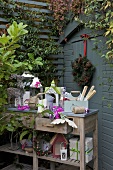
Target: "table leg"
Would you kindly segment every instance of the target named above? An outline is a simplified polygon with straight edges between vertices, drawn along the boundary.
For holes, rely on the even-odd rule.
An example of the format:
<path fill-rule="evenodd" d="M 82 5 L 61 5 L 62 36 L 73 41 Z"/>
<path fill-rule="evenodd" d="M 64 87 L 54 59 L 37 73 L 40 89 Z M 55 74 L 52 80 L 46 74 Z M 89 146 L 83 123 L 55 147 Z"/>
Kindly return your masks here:
<path fill-rule="evenodd" d="M 38 160 L 37 155 L 35 151 L 33 151 L 33 170 L 38 170 Z"/>
<path fill-rule="evenodd" d="M 85 159 L 85 125 L 84 118 L 80 118 L 80 170 L 86 170 Z"/>
<path fill-rule="evenodd" d="M 34 149 L 33 150 L 33 170 L 38 170 L 39 169 L 38 166 L 38 159 L 36 151 L 34 151 Z M 33 148 L 35 147 L 35 141 L 36 135 L 34 130 L 33 131 Z M 34 121 L 35 119 L 35 115 L 33 115 L 34 117 Z M 34 129 L 35 129 L 35 123 L 34 125 Z"/>
<path fill-rule="evenodd" d="M 50 170 L 55 170 L 55 163 L 54 162 L 50 162 Z"/>
<path fill-rule="evenodd" d="M 93 168 L 94 170 L 98 170 L 98 114 L 97 113 L 96 118 L 95 122 L 96 120 L 95 125 L 95 129 L 93 133 L 93 144 L 94 148 L 93 146 L 94 150 L 93 148 L 94 156 L 94 164 Z"/>

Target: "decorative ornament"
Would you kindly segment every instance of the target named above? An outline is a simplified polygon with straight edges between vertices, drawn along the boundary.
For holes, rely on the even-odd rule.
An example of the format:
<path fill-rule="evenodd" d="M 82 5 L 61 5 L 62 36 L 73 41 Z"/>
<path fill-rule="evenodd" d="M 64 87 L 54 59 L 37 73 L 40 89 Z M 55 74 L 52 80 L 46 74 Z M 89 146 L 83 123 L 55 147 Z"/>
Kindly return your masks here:
<path fill-rule="evenodd" d="M 55 97 L 55 101 L 54 105 L 59 106 L 59 97 L 61 94 L 61 87 L 57 87 L 55 84 L 55 83 L 54 79 L 51 83 L 51 86 L 49 87 L 45 87 L 45 97 L 46 99 L 46 94 L 54 95 Z"/>
<path fill-rule="evenodd" d="M 27 139 L 24 139 L 20 141 L 22 150 L 23 150 L 27 153 L 32 153 L 33 151 L 33 142 L 32 141 Z"/>
<path fill-rule="evenodd" d="M 31 78 L 35 77 L 31 74 L 25 72 L 21 75 L 24 77 L 27 78 Z"/>
<path fill-rule="evenodd" d="M 77 59 L 75 59 L 75 61 L 71 63 L 72 69 L 73 69 L 72 72 L 74 79 L 74 81 L 78 83 L 79 87 L 80 86 L 90 85 L 93 75 L 93 74 L 95 70 L 95 68 L 92 64 L 87 58 L 88 57 L 82 57 L 81 53 Z"/>
<path fill-rule="evenodd" d="M 49 156 L 47 155 L 51 154 L 51 150 L 48 150 L 44 151 L 39 147 L 35 148 L 34 147 L 34 152 L 35 150 L 38 156 Z"/>
<path fill-rule="evenodd" d="M 52 154 L 53 157 L 56 158 L 61 158 L 61 143 L 62 143 L 64 144 L 64 148 L 67 148 L 68 142 L 68 141 L 64 135 L 59 133 L 56 134 L 51 138 L 50 143 Z M 65 155 L 63 154 L 62 156 L 65 156 L 66 159 L 66 153 L 65 151 Z"/>
<path fill-rule="evenodd" d="M 60 147 L 61 159 L 62 160 L 66 161 L 67 159 L 67 149 L 64 144 L 64 143 L 63 141 L 60 145 Z M 63 147 L 62 145 L 63 143 Z"/>
<path fill-rule="evenodd" d="M 34 77 L 33 81 L 30 86 L 31 87 L 35 88 L 39 88 L 42 87 L 42 86 L 40 82 L 38 77 Z"/>
<path fill-rule="evenodd" d="M 43 132 L 39 132 L 36 140 L 36 137 L 34 140 L 34 150 L 37 154 L 39 156 L 49 156 L 47 155 L 51 154 L 51 150 L 50 143 L 49 142 L 51 138 L 50 133 L 45 132 L 41 133 Z"/>
<path fill-rule="evenodd" d="M 85 108 L 85 113 L 89 113 L 89 109 L 87 108 Z"/>
<path fill-rule="evenodd" d="M 72 121 L 67 118 L 62 119 L 61 117 L 60 119 L 56 119 L 51 122 L 51 124 L 62 124 L 66 122 L 68 123 L 68 125 L 74 128 L 78 128 L 76 124 Z"/>
<path fill-rule="evenodd" d="M 90 36 L 86 34 L 82 34 L 81 37 L 81 38 L 85 39 L 83 40 L 84 46 L 84 57 L 88 56 L 87 55 L 87 40 L 89 37 Z"/>

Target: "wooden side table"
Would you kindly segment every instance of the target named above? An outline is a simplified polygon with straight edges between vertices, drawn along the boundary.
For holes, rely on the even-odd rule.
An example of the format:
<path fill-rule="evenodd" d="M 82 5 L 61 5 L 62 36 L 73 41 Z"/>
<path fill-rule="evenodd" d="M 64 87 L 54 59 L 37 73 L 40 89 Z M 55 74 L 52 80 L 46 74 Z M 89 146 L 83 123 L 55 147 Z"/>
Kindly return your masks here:
<path fill-rule="evenodd" d="M 93 142 L 94 160 L 94 170 L 98 170 L 98 110 L 96 109 L 90 109 L 89 113 L 77 114 L 75 114 L 71 112 L 64 112 L 63 114 L 67 116 L 69 119 L 73 120 L 78 127 L 77 129 L 73 129 L 73 131 L 71 133 L 75 135 L 79 135 L 80 137 L 80 162 L 69 159 L 66 161 L 62 161 L 59 159 L 54 158 L 51 156 L 37 156 L 35 151 L 33 154 L 33 170 L 38 170 L 38 158 L 43 159 L 50 161 L 51 169 L 51 170 L 55 170 L 55 162 L 63 163 L 66 164 L 75 166 L 80 167 L 80 170 L 86 170 L 85 155 L 85 135 L 89 133 L 89 132 L 93 132 Z M 50 130 L 49 131 L 47 127 L 47 131 L 52 132 L 54 131 L 54 127 L 50 128 Z M 36 125 L 36 130 L 40 130 L 41 131 L 41 128 L 37 126 Z M 46 127 L 45 127 L 42 131 L 46 131 Z M 55 132 L 58 133 L 58 131 Z"/>

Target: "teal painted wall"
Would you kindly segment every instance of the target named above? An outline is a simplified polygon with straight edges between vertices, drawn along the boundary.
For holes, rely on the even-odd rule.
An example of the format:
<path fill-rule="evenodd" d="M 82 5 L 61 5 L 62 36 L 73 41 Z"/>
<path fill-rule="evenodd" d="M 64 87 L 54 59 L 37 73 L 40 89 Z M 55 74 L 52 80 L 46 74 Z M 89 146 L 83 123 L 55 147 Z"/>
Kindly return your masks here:
<path fill-rule="evenodd" d="M 99 158 L 99 170 L 113 170 L 113 118 L 113 101 L 112 103 L 113 97 L 113 82 L 109 83 L 108 81 L 111 77 L 111 82 L 113 78 L 113 68 L 109 66 L 109 64 L 102 58 L 99 55 L 94 49 L 93 51 L 94 45 L 94 41 L 92 40 L 95 34 L 91 32 L 91 30 L 86 29 L 82 27 L 80 28 L 75 29 L 74 33 L 70 34 L 70 38 L 67 33 L 68 33 L 70 28 L 72 29 L 71 25 L 63 34 L 67 36 L 67 40 L 66 44 L 62 41 L 59 42 L 64 43 L 64 67 L 65 65 L 64 79 L 63 83 L 69 93 L 72 90 L 82 90 L 82 88 L 77 85 L 73 80 L 71 64 L 72 60 L 73 62 L 81 53 L 83 56 L 83 41 L 80 36 L 80 35 L 85 34 L 87 34 L 92 38 L 87 40 L 87 57 L 92 63 L 96 68 L 91 85 L 94 85 L 97 92 L 92 98 L 89 102 L 89 108 L 92 108 L 99 109 L 98 118 L 98 138 Z M 98 33 L 98 40 L 101 40 L 99 44 L 99 48 L 102 49 L 102 48 L 105 44 L 105 40 L 102 35 L 102 33 Z M 62 38 L 59 39 L 63 40 Z"/>

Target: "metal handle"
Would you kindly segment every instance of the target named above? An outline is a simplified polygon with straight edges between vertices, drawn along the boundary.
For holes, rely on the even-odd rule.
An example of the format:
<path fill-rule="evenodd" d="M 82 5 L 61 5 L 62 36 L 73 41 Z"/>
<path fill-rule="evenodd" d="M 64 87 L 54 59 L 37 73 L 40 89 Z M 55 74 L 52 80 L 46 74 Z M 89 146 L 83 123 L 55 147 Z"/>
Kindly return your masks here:
<path fill-rule="evenodd" d="M 71 93 L 80 93 L 80 91 L 71 91 Z"/>
<path fill-rule="evenodd" d="M 49 127 L 53 128 L 55 126 L 51 124 L 43 124 L 41 125 L 45 127 Z"/>

